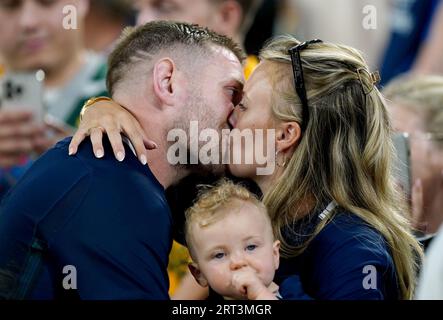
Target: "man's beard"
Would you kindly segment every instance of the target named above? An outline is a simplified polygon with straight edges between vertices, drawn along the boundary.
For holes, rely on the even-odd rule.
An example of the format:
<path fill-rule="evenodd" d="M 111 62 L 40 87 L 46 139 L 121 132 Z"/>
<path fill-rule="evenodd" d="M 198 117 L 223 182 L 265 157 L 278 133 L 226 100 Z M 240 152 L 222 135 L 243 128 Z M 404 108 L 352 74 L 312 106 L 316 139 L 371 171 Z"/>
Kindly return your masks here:
<path fill-rule="evenodd" d="M 187 151 L 187 159 L 186 164 L 182 165 L 185 169 L 191 173 L 206 174 L 221 176 L 227 172 L 228 168 L 222 161 L 224 154 L 222 154 L 221 134 L 221 130 L 226 128 L 222 127 L 210 113 L 211 109 L 207 101 L 197 92 L 200 90 L 195 90 L 195 92 L 185 103 L 183 107 L 184 112 L 182 114 L 174 123 L 174 128 L 184 130 L 188 136 L 186 149 Z M 208 142 L 199 140 L 200 132 L 205 129 L 212 129 L 218 132 L 219 137 L 218 152 L 219 153 L 218 157 L 219 161 L 216 163 L 202 164 L 199 155 L 200 148 Z M 198 132 L 197 136 L 191 136 L 191 121 L 197 121 L 198 125 Z M 196 148 L 191 148 L 191 143 L 197 144 L 198 146 L 197 150 L 192 150 Z M 192 163 L 191 159 L 197 159 L 197 163 Z"/>

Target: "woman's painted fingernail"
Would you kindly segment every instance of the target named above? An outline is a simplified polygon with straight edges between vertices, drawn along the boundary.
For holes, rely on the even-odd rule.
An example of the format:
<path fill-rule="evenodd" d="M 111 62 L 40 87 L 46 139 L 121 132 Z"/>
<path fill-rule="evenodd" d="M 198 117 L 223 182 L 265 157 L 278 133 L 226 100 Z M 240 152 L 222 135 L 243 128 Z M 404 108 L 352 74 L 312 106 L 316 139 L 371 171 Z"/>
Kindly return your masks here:
<path fill-rule="evenodd" d="M 73 148 L 69 148 L 69 154 L 68 152 L 69 156 L 72 156 L 74 153 L 74 149 Z"/>
<path fill-rule="evenodd" d="M 102 158 L 104 155 L 104 151 L 102 149 L 98 149 L 95 154 L 97 158 Z"/>
<path fill-rule="evenodd" d="M 117 160 L 121 162 L 123 161 L 125 157 L 124 153 L 120 151 L 120 152 L 117 153 Z"/>
<path fill-rule="evenodd" d="M 143 165 L 146 165 L 147 163 L 147 159 L 145 155 L 143 153 L 140 157 L 140 160 Z"/>

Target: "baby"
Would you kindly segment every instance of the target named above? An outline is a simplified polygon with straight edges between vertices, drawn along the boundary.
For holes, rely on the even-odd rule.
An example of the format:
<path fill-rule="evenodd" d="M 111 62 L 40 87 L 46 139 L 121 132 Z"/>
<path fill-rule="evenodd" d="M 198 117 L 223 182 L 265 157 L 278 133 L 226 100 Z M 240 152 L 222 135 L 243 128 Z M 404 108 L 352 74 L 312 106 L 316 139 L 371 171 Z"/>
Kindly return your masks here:
<path fill-rule="evenodd" d="M 245 188 L 223 179 L 219 184 L 203 193 L 196 202 L 186 213 L 186 240 L 193 261 L 189 266 L 190 271 L 201 286 L 208 286 L 226 299 L 246 299 L 253 300 L 264 299 L 268 300 L 277 299 L 278 286 L 273 282 L 275 271 L 279 265 L 279 250 L 280 242 L 274 239 L 271 223 L 264 205 L 251 193 Z"/>

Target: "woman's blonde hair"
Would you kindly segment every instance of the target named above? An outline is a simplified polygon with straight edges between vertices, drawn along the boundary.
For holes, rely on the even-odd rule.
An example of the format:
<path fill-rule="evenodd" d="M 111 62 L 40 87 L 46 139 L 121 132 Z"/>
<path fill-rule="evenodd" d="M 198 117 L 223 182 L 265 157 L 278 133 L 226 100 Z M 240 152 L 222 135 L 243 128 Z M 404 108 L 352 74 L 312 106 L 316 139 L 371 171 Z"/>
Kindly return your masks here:
<path fill-rule="evenodd" d="M 409 299 L 413 297 L 418 265 L 423 250 L 412 234 L 409 222 L 402 213 L 401 197 L 395 189 L 391 172 L 391 165 L 394 152 L 391 136 L 391 129 L 387 112 L 382 96 L 373 84 L 373 79 L 364 60 L 358 51 L 348 46 L 326 43 L 315 43 L 300 51 L 309 108 L 309 119 L 298 146 L 286 164 L 284 172 L 275 182 L 271 190 L 264 195 L 264 202 L 267 207 L 277 235 L 282 243 L 282 256 L 292 256 L 300 254 L 308 245 L 309 241 L 300 247 L 291 246 L 285 239 L 283 232 L 284 226 L 289 226 L 301 216 L 300 204 L 314 196 L 317 209 L 327 201 L 334 200 L 342 208 L 356 215 L 383 235 L 390 248 L 396 268 L 402 299 Z M 275 118 L 281 121 L 294 121 L 301 123 L 307 119 L 301 119 L 301 102 L 294 88 L 290 56 L 288 50 L 300 42 L 290 36 L 282 36 L 272 40 L 265 45 L 260 54 L 261 60 L 274 64 L 270 77 L 274 93 L 272 111 Z M 333 216 L 319 224 L 310 239 L 316 236 Z"/>
<path fill-rule="evenodd" d="M 419 75 L 408 74 L 399 77 L 390 82 L 383 90 L 384 96 L 388 99 L 402 107 L 410 109 L 423 117 L 424 130 L 432 135 L 432 139 L 439 148 L 443 149 L 443 76 L 435 75 Z"/>

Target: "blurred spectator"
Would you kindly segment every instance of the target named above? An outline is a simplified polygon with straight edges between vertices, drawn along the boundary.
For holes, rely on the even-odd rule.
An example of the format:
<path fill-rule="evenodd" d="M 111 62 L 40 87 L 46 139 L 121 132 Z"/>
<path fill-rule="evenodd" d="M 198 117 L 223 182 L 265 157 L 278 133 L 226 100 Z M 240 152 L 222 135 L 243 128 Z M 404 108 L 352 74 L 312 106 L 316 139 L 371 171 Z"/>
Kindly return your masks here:
<path fill-rule="evenodd" d="M 137 20 L 138 25 L 155 20 L 172 20 L 198 24 L 230 37 L 240 44 L 244 46 L 245 38 L 253 22 L 257 12 L 264 0 L 133 0 L 134 6 L 138 13 Z M 258 59 L 255 57 L 257 45 L 252 44 L 254 34 L 249 34 L 249 42 L 248 46 L 254 50 L 248 57 L 244 67 L 246 79 L 258 63 Z M 266 5 L 262 9 L 261 14 L 266 16 L 262 11 L 273 7 L 273 1 L 265 0 Z M 256 36 L 255 35 L 255 39 L 266 40 Z"/>
<path fill-rule="evenodd" d="M 278 17 L 275 27 L 275 34 L 289 33 L 293 34 L 301 41 L 317 38 L 330 42 L 346 44 L 359 49 L 363 54 L 371 69 L 376 69 L 380 64 L 388 37 L 389 29 L 389 2 L 385 0 L 332 0 L 328 1 L 320 0 L 279 0 Z"/>
<path fill-rule="evenodd" d="M 217 32 L 228 36 L 234 39 L 238 43 L 243 45 L 245 36 L 253 21 L 256 12 L 262 0 L 159 0 L 134 0 L 135 6 L 139 13 L 137 23 L 140 24 L 155 20 L 173 20 L 194 23 L 207 27 Z"/>
<path fill-rule="evenodd" d="M 426 255 L 424 265 L 420 277 L 416 293 L 416 300 L 443 300 L 443 254 L 442 256 L 443 248 L 443 228 L 441 228 L 438 234 L 432 242 Z"/>
<path fill-rule="evenodd" d="M 420 50 L 419 57 L 414 61 L 413 71 L 419 73 L 434 73 L 443 74 L 443 6 L 443 2 L 440 0 L 440 5 L 431 26 L 431 30 L 424 44 Z"/>
<path fill-rule="evenodd" d="M 130 0 L 92 0 L 90 3 L 90 8 L 85 20 L 85 40 L 86 48 L 94 51 L 103 53 L 106 55 L 112 51 L 114 43 L 119 37 L 123 28 L 134 23 L 134 12 Z"/>
<path fill-rule="evenodd" d="M 106 64 L 103 58 L 98 55 L 87 52 L 84 47 L 83 36 L 84 21 L 89 5 L 89 0 L 0 0 L 0 53 L 7 72 L 28 72 L 42 69 L 46 74 L 43 100 L 47 111 L 57 123 L 63 123 L 63 126 L 53 126 L 53 135 L 50 139 L 47 134 L 50 127 L 40 127 L 35 125 L 30 115 L 19 112 L 0 111 L 0 198 L 12 186 L 28 167 L 31 155 L 45 151 L 57 140 L 70 134 L 69 127 L 75 127 L 82 104 L 88 97 L 106 94 L 105 82 Z M 72 6 L 76 9 L 73 16 L 77 23 L 77 29 L 65 28 L 63 23 L 68 14 L 72 14 L 71 10 L 63 10 Z"/>
<path fill-rule="evenodd" d="M 436 232 L 443 221 L 443 112 L 443 76 L 417 76 L 412 75 L 401 77 L 393 81 L 384 89 L 384 93 L 390 104 L 389 108 L 392 116 L 394 130 L 409 133 L 410 138 L 412 179 L 413 183 L 412 192 L 412 208 L 413 218 L 416 227 L 427 234 Z"/>
<path fill-rule="evenodd" d="M 414 71 L 439 73 L 443 72 L 442 52 L 443 46 L 443 5 L 438 6 L 443 2 L 440 0 L 394 0 L 391 20 L 391 36 L 384 55 L 381 71 L 382 84 L 386 83 L 396 76 L 414 69 Z"/>

